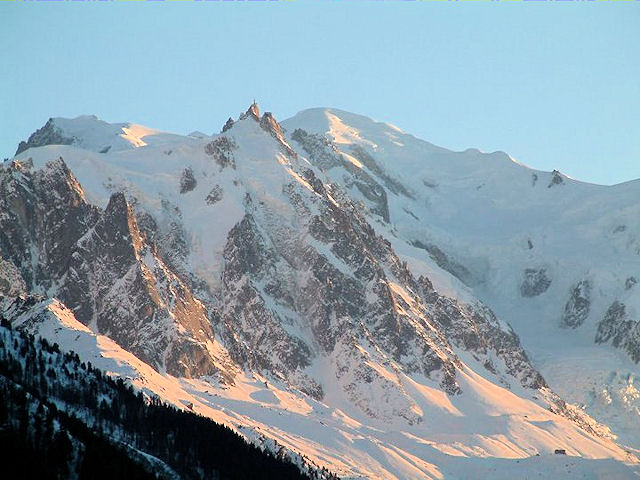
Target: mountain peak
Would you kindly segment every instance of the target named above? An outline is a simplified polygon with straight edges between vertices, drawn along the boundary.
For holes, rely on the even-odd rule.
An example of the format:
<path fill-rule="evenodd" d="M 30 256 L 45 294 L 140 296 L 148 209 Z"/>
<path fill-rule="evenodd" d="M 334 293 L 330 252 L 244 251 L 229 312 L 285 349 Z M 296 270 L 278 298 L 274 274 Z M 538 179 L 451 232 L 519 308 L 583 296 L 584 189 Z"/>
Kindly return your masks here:
<path fill-rule="evenodd" d="M 235 122 L 234 121 L 231 117 L 229 117 L 222 129 L 221 133 L 223 133 L 227 131 L 232 128 Z"/>
<path fill-rule="evenodd" d="M 258 121 L 260 120 L 260 112 L 259 107 L 257 103 L 254 98 L 253 102 L 245 113 L 245 114 L 241 116 L 241 119 L 251 117 Z"/>
<path fill-rule="evenodd" d="M 18 146 L 15 155 L 18 155 L 29 148 L 42 146 L 52 144 L 69 145 L 73 143 L 75 139 L 73 137 L 65 136 L 61 130 L 56 126 L 53 118 L 49 118 L 45 125 L 30 135 L 27 141 L 21 141 Z"/>
<path fill-rule="evenodd" d="M 156 138 L 161 138 L 163 132 L 140 125 L 127 122 L 123 123 L 109 123 L 100 119 L 94 115 L 83 115 L 73 118 L 65 118 L 59 117 L 49 118 L 45 125 L 30 135 L 27 141 L 21 141 L 16 152 L 16 156 L 28 149 L 50 145 L 72 145 L 83 149 L 100 153 L 110 153 L 116 151 L 127 150 L 147 145 L 145 138 L 152 136 Z M 171 136 L 164 133 L 165 137 Z"/>
<path fill-rule="evenodd" d="M 273 135 L 277 137 L 282 137 L 282 129 L 280 125 L 271 112 L 265 112 L 260 121 L 260 126 L 264 129 L 268 131 Z"/>

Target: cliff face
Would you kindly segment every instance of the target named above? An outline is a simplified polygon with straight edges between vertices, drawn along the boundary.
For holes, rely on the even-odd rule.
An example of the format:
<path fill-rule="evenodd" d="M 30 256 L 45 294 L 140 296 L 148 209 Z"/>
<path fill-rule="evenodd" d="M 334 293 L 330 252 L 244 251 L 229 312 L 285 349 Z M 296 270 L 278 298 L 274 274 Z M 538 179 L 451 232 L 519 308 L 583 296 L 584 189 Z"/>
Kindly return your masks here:
<path fill-rule="evenodd" d="M 3 294 L 30 292 L 58 298 L 71 308 L 80 320 L 97 331 L 106 334 L 150 364 L 178 375 L 198 375 L 218 372 L 208 352 L 208 343 L 214 342 L 210 319 L 202 303 L 194 297 L 187 286 L 165 264 L 156 253 L 155 245 L 149 244 L 139 228 L 131 207 L 122 193 L 114 193 L 104 211 L 85 202 L 83 189 L 60 157 L 37 171 L 16 161 L 0 170 L 2 194 L 0 200 L 3 213 L 0 223 L 0 244 L 6 277 Z"/>

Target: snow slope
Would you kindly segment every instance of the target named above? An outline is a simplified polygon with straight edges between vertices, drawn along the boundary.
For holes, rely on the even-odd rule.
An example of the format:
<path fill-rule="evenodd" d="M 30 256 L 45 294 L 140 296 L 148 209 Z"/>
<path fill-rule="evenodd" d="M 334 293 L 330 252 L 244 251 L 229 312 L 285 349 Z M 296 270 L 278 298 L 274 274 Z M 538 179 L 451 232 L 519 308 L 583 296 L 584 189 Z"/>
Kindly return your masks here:
<path fill-rule="evenodd" d="M 57 343 L 64 349 L 76 351 L 82 361 L 89 362 L 112 376 L 125 378 L 148 395 L 155 395 L 181 408 L 191 410 L 234 428 L 248 439 L 274 449 L 270 439 L 303 456 L 295 458 L 310 465 L 323 465 L 345 478 L 510 478 L 516 475 L 522 478 L 633 478 L 633 472 L 640 472 L 636 459 L 609 440 L 591 437 L 571 422 L 484 380 L 471 372 L 464 382 L 474 393 L 465 399 L 452 399 L 420 382 L 406 378 L 409 388 L 414 389 L 428 418 L 424 425 L 389 431 L 385 425 L 375 425 L 354 410 L 344 398 L 330 394 L 324 402 L 318 402 L 306 396 L 292 393 L 283 384 L 271 384 L 258 375 L 244 374 L 231 386 L 222 387 L 212 379 L 182 379 L 159 373 L 104 336 L 97 335 L 75 319 L 72 312 L 55 300 L 45 300 L 13 319 L 13 325 Z M 2 304 L 2 313 L 9 316 L 16 307 L 6 300 Z M 568 456 L 553 455 L 549 447 L 567 449 Z"/>

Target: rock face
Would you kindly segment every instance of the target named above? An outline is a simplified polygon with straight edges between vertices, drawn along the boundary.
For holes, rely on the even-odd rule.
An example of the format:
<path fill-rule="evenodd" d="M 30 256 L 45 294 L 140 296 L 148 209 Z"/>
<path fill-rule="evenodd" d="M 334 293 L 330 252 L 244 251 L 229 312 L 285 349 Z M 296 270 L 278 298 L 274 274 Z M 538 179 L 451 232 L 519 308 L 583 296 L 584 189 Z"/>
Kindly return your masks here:
<path fill-rule="evenodd" d="M 599 322 L 595 340 L 597 344 L 611 341 L 612 345 L 623 349 L 627 352 L 633 361 L 637 363 L 640 361 L 640 321 L 629 318 L 625 304 L 615 300 L 610 306 L 606 312 L 603 319 Z"/>
<path fill-rule="evenodd" d="M 492 311 L 485 306 L 481 305 L 470 306 L 462 305 L 454 300 L 435 294 L 427 278 L 421 277 L 420 282 L 427 297 L 430 305 L 446 335 L 456 346 L 472 353 L 483 365 L 489 371 L 500 375 L 495 364 L 495 360 L 504 362 L 506 375 L 502 374 L 499 379 L 504 385 L 509 385 L 512 377 L 516 378 L 522 386 L 535 389 L 543 388 L 547 386 L 545 381 L 539 373 L 530 365 L 528 357 L 522 348 L 518 337 L 510 327 L 506 329 L 502 326 Z"/>
<path fill-rule="evenodd" d="M 214 340 L 209 315 L 203 305 L 159 257 L 153 244 L 148 244 L 138 226 L 131 207 L 122 193 L 113 194 L 104 212 L 86 203 L 83 190 L 61 158 L 36 171 L 15 162 L 0 170 L 1 206 L 3 213 L 0 219 L 0 250 L 6 270 L 14 278 L 3 290 L 8 294 L 27 291 L 60 298 L 76 315 L 80 321 L 111 337 L 124 347 L 157 368 L 185 376 L 218 373 L 221 369 L 215 366 L 207 348 Z"/>
<path fill-rule="evenodd" d="M 44 126 L 32 134 L 27 141 L 21 141 L 17 149 L 16 154 L 17 155 L 30 148 L 38 147 L 48 145 L 71 145 L 74 141 L 74 137 L 65 137 L 61 131 L 56 127 L 52 118 L 50 118 Z"/>
<path fill-rule="evenodd" d="M 260 120 L 260 112 L 258 104 L 254 101 L 245 113 L 240 115 L 239 120 L 243 120 L 249 118 L 251 118 L 258 121 Z"/>
<path fill-rule="evenodd" d="M 381 178 L 386 188 L 396 195 L 401 195 L 413 199 L 415 198 L 411 192 L 399 181 L 395 179 L 382 168 L 371 155 L 370 155 L 361 147 L 357 146 L 352 148 L 353 155 L 372 172 L 376 174 L 380 178 Z"/>
<path fill-rule="evenodd" d="M 69 261 L 69 252 L 82 235 L 97 218 L 99 209 L 86 203 L 83 190 L 62 159 L 60 158 L 49 163 L 46 168 L 34 171 L 30 166 L 19 162 L 13 162 L 0 169 L 0 253 L 4 259 L 18 269 L 27 288 L 38 293 L 47 293 L 58 279 L 66 272 Z"/>
<path fill-rule="evenodd" d="M 26 285 L 19 271 L 12 262 L 0 258 L 0 295 L 11 297 L 16 297 L 22 294 L 26 293 Z"/>
<path fill-rule="evenodd" d="M 183 172 L 180 181 L 180 193 L 183 194 L 191 191 L 197 186 L 197 181 L 194 176 L 192 168 L 187 167 Z"/>
<path fill-rule="evenodd" d="M 234 124 L 234 120 L 231 118 L 229 118 L 223 127 L 221 133 L 223 133 L 230 129 L 233 125 Z"/>
<path fill-rule="evenodd" d="M 581 325 L 588 316 L 590 311 L 591 300 L 590 299 L 592 287 L 590 280 L 581 280 L 572 288 L 569 300 L 567 301 L 561 321 L 561 325 L 567 327 L 575 328 Z"/>
<path fill-rule="evenodd" d="M 221 136 L 205 145 L 205 153 L 213 158 L 222 170 L 228 166 L 235 168 L 235 162 L 233 158 L 233 151 L 235 147 L 234 141 L 225 136 Z"/>
<path fill-rule="evenodd" d="M 397 362 L 409 371 L 419 372 L 432 378 L 450 393 L 457 393 L 456 366 L 459 362 L 443 335 L 424 317 L 426 309 L 417 283 L 395 255 L 388 244 L 378 237 L 347 197 L 328 189 L 310 169 L 305 169 L 282 186 L 283 195 L 292 206 L 285 217 L 264 202 L 246 197 L 247 214 L 229 233 L 224 252 L 223 309 L 221 313 L 225 342 L 235 361 L 251 368 L 266 371 L 315 396 L 322 396 L 322 386 L 303 371 L 320 356 L 327 356 L 335 362 L 336 378 L 351 400 L 368 414 L 377 418 L 390 418 L 391 411 L 382 410 L 374 395 L 354 387 L 362 381 L 389 392 L 394 388 L 404 416 L 409 422 L 418 422 L 416 415 L 410 415 L 411 401 L 398 380 L 394 382 L 366 365 L 373 354 L 381 362 Z M 398 308 L 398 301 L 404 304 L 408 301 L 413 305 Z"/>
<path fill-rule="evenodd" d="M 558 170 L 553 170 L 552 173 L 550 181 L 547 188 L 551 188 L 558 185 L 562 185 L 564 184 L 564 180 L 562 176 Z"/>
<path fill-rule="evenodd" d="M 139 229 L 131 207 L 120 192 L 112 196 L 104 213 L 78 243 L 71 256 L 68 279 L 59 295 L 66 304 L 73 307 L 79 319 L 90 319 L 89 324 L 95 324 L 99 332 L 106 334 L 150 364 L 184 376 L 211 374 L 217 372 L 213 361 L 208 357 L 206 344 L 214 340 L 210 320 L 202 303 L 193 297 L 189 289 L 154 252 L 154 247 L 147 244 Z M 94 291 L 96 295 L 88 299 L 85 291 Z M 187 330 L 188 335 L 181 334 L 181 330 Z"/>
<path fill-rule="evenodd" d="M 211 190 L 207 196 L 206 199 L 207 204 L 212 205 L 218 202 L 222 199 L 223 195 L 223 190 L 221 186 L 219 185 L 215 185 Z"/>
<path fill-rule="evenodd" d="M 389 222 L 390 218 L 386 190 L 364 170 L 356 167 L 341 154 L 334 145 L 325 138 L 321 136 L 308 133 L 302 129 L 296 129 L 290 138 L 300 145 L 305 153 L 315 166 L 325 172 L 336 169 L 336 176 L 340 170 L 344 170 L 341 180 L 344 188 L 355 198 L 360 197 L 372 213 L 381 217 L 385 222 Z"/>
<path fill-rule="evenodd" d="M 523 279 L 520 288 L 521 297 L 533 297 L 538 296 L 547 291 L 551 283 L 551 279 L 547 277 L 547 272 L 545 268 L 533 269 L 535 268 L 527 268 L 524 272 Z"/>
<path fill-rule="evenodd" d="M 419 240 L 414 240 L 410 243 L 416 247 L 427 251 L 431 257 L 437 264 L 441 268 L 459 279 L 466 284 L 471 284 L 474 280 L 471 274 L 467 268 L 453 260 L 436 245 L 423 242 Z"/>

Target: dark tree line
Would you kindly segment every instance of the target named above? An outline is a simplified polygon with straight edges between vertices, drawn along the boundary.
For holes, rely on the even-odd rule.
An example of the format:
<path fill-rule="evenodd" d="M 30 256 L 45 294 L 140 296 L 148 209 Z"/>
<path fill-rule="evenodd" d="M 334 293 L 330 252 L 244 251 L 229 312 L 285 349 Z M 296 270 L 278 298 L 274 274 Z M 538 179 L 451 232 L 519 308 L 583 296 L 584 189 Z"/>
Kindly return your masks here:
<path fill-rule="evenodd" d="M 306 475 L 285 457 L 275 455 L 247 442 L 232 430 L 205 417 L 179 410 L 156 399 L 147 400 L 121 379 L 114 380 L 92 366 L 81 362 L 76 353 L 60 351 L 58 345 L 12 329 L 4 320 L 0 329 L 0 453 L 2 478 L 64 478 L 78 476 L 82 478 L 116 478 L 137 479 L 178 477 L 188 479 L 268 479 L 338 478 L 324 470 Z"/>

